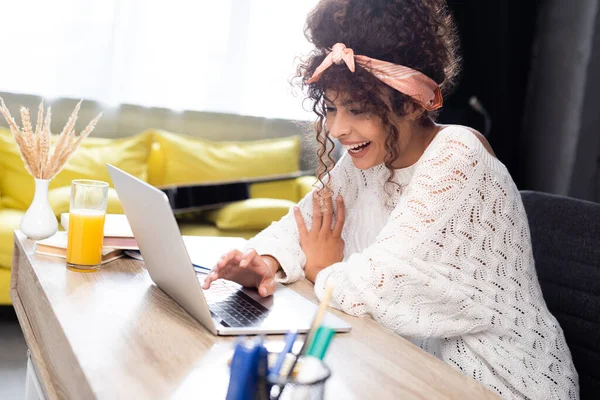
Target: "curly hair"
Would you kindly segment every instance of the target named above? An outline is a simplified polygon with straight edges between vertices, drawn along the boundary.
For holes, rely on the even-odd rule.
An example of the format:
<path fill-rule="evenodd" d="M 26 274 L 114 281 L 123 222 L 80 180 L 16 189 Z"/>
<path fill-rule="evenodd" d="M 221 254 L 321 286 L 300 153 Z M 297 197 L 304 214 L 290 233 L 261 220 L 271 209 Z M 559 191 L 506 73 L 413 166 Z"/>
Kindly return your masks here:
<path fill-rule="evenodd" d="M 305 36 L 316 48 L 299 64 L 296 78 L 300 78 L 299 84 L 307 93 L 306 100 L 312 101 L 312 109 L 317 116 L 314 126 L 318 145 L 318 178 L 324 188 L 324 179 L 333 167 L 334 161 L 332 157 L 333 145 L 325 124 L 326 114 L 323 98 L 326 89 L 347 95 L 367 112 L 380 118 L 388 133 L 385 144 L 387 153 L 384 162 L 389 171 L 388 183 L 392 183 L 393 173 L 392 164 L 399 158 L 398 143 L 400 133 L 392 121 L 393 114 L 401 117 L 409 112 L 408 104 L 421 108 L 422 112 L 419 120 L 424 124 L 437 118 L 438 113 L 425 110 L 405 94 L 391 89 L 357 64 L 355 73 L 350 72 L 345 65 L 333 65 L 324 73 L 319 81 L 311 84 L 307 82 L 335 43 L 343 43 L 357 54 L 410 67 L 423 73 L 440 85 L 443 94 L 447 94 L 452 88 L 459 71 L 458 40 L 453 21 L 444 0 L 322 0 L 309 14 L 305 28 Z"/>

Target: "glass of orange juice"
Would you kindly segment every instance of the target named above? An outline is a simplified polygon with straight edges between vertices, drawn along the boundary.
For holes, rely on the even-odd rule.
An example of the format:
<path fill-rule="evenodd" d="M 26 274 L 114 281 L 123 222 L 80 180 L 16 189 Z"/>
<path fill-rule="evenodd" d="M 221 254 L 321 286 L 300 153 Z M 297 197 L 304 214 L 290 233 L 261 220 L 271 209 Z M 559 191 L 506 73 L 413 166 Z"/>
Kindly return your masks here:
<path fill-rule="evenodd" d="M 94 180 L 73 180 L 71 187 L 70 209 L 69 218 L 67 253 L 67 269 L 79 272 L 90 272 L 98 270 L 101 264 L 104 233 L 104 225 L 108 193 L 108 183 Z"/>

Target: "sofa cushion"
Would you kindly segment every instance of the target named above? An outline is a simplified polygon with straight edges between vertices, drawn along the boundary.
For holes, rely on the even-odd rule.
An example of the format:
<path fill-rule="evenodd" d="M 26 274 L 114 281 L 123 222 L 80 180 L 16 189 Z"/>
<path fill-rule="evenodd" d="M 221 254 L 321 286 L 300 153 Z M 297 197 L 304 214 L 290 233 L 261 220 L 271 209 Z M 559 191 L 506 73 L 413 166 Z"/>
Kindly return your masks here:
<path fill-rule="evenodd" d="M 19 229 L 21 219 L 24 215 L 24 211 L 4 208 L 4 209 L 0 210 L 0 268 L 5 268 L 10 269 L 12 264 L 12 255 L 14 232 L 15 230 Z"/>
<path fill-rule="evenodd" d="M 313 176 L 304 176 L 296 179 L 297 191 L 297 197 L 296 201 L 298 202 L 308 195 L 315 187 L 314 185 L 318 182 L 317 177 Z"/>
<path fill-rule="evenodd" d="M 292 201 L 280 199 L 257 198 L 259 199 L 250 199 L 229 204 L 219 209 L 208 212 L 206 218 L 220 229 L 225 230 L 261 230 L 269 226 L 272 222 L 280 219 L 288 213 L 289 209 L 296 204 Z"/>
<path fill-rule="evenodd" d="M 10 282 L 11 270 L 0 267 L 0 305 L 11 305 L 10 290 Z"/>
<path fill-rule="evenodd" d="M 87 138 L 73 155 L 65 167 L 50 183 L 49 189 L 67 186 L 75 179 L 93 179 L 111 182 L 105 164 L 110 163 L 144 180 L 147 178 L 147 163 L 152 142 L 152 134 L 141 134 L 135 136 L 119 139 L 95 138 Z M 34 180 L 25 169 L 13 137 L 9 130 L 0 127 L 0 167 L 3 171 L 3 175 L 0 181 L 0 191 L 2 195 L 2 203 L 4 207 L 26 210 L 30 205 L 34 192 Z"/>
<path fill-rule="evenodd" d="M 4 169 L 2 165 L 2 163 L 0 163 L 0 209 L 2 209 L 3 208 L 1 198 L 2 200 L 2 185 L 1 183 L 4 177 Z"/>
<path fill-rule="evenodd" d="M 162 163 L 162 168 L 155 164 L 150 168 L 152 173 L 148 181 L 155 186 L 166 186 L 187 185 L 210 182 L 229 181 L 239 179 L 293 173 L 299 171 L 300 138 L 296 136 L 291 137 L 241 142 L 218 142 L 157 130 L 154 138 L 160 146 L 160 156 L 153 157 L 152 163 Z M 285 181 L 253 184 L 250 190 L 251 197 L 263 197 L 296 200 L 296 184 L 293 179 Z"/>

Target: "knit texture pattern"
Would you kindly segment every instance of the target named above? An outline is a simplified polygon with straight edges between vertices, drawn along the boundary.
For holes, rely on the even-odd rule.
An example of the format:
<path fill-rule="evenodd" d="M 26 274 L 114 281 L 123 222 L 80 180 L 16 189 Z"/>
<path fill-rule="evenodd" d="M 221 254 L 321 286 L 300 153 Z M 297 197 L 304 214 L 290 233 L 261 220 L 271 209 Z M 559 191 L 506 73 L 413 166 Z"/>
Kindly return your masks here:
<path fill-rule="evenodd" d="M 472 378 L 486 385 L 504 398 L 555 399 L 579 399 L 578 377 L 561 328 L 546 306 L 536 275 L 527 218 L 520 195 L 505 166 L 488 152 L 476 136 L 463 126 L 449 126 L 438 133 L 418 162 L 411 167 L 395 171 L 393 180 L 398 185 L 386 183 L 389 173 L 383 164 L 368 170 L 356 169 L 347 153 L 339 160 L 329 177 L 334 196 L 342 194 L 346 207 L 346 219 L 342 236 L 345 242 L 344 260 L 328 267 L 318 274 L 315 284 L 316 295 L 321 298 L 326 283 L 335 287 L 331 305 L 353 316 L 370 316 L 384 326 L 393 330 Z M 278 274 L 278 281 L 289 283 L 302 278 L 306 258 L 300 247 L 296 223 L 291 210 L 282 220 L 274 223 L 247 243 L 247 247 L 277 258 L 284 270 Z M 312 193 L 298 203 L 309 230 L 312 222 Z"/>

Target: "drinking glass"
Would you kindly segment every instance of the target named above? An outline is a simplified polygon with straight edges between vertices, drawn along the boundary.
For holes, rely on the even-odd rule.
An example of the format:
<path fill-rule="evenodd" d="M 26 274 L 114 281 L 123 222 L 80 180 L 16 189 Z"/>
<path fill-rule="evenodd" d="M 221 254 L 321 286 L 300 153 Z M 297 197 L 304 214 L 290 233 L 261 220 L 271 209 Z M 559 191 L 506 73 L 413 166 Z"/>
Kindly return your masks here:
<path fill-rule="evenodd" d="M 82 272 L 92 272 L 97 270 L 101 267 L 104 233 L 104 226 L 108 193 L 108 183 L 94 180 L 73 180 L 71 187 L 67 253 L 67 268 L 73 271 Z"/>

